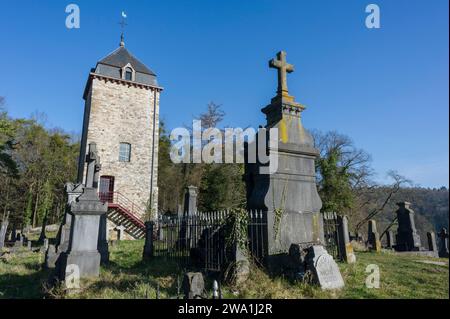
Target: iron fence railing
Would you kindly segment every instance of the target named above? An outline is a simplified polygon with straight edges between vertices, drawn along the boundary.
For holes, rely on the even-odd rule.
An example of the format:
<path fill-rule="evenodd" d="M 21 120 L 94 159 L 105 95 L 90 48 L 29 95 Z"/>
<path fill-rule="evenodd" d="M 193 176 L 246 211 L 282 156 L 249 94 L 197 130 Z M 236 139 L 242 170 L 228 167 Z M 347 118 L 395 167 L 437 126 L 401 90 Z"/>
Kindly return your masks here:
<path fill-rule="evenodd" d="M 326 249 L 327 249 L 328 253 L 338 260 L 341 260 L 343 255 L 340 251 L 341 246 L 339 242 L 338 227 L 339 227 L 338 216 L 335 212 L 322 212 L 323 221 L 324 237 Z"/>
<path fill-rule="evenodd" d="M 152 242 L 153 247 L 152 252 L 154 257 L 163 257 L 175 259 L 182 268 L 186 268 L 195 267 L 210 271 L 223 271 L 226 266 L 232 261 L 232 253 L 233 249 L 228 239 L 230 226 L 227 222 L 227 218 L 230 214 L 230 211 L 215 211 L 211 212 L 197 212 L 193 215 L 175 216 L 162 215 L 154 223 L 155 236 Z M 248 240 L 248 249 L 252 256 L 262 262 L 265 255 L 267 239 L 266 231 L 267 227 L 267 221 L 266 214 L 260 211 L 248 211 L 248 231 L 246 235 Z"/>

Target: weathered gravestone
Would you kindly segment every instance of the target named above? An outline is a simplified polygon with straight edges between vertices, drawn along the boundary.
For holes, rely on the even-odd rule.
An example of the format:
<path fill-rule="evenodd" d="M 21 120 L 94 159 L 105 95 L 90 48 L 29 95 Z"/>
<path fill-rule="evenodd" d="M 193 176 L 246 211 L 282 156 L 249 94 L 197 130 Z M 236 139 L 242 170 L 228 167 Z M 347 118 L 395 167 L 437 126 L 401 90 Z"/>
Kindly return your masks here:
<path fill-rule="evenodd" d="M 390 231 L 386 232 L 386 244 L 387 248 L 392 249 L 393 249 L 396 243 L 395 242 L 395 237 L 393 231 Z"/>
<path fill-rule="evenodd" d="M 47 221 L 48 217 L 47 216 L 48 212 L 45 212 L 44 218 L 42 223 L 40 237 L 39 235 L 38 242 L 40 244 L 42 244 L 47 237 L 46 236 L 46 231 Z"/>
<path fill-rule="evenodd" d="M 377 252 L 381 252 L 381 244 L 379 234 L 377 230 L 376 220 L 369 220 L 368 227 L 368 246 L 370 250 Z"/>
<path fill-rule="evenodd" d="M 438 250 L 436 241 L 436 237 L 434 232 L 427 232 L 427 237 L 428 247 L 429 251 L 430 251 L 434 252 L 436 257 L 438 257 Z"/>
<path fill-rule="evenodd" d="M 341 252 L 343 260 L 348 263 L 352 263 L 356 262 L 356 256 L 353 250 L 353 246 L 351 245 L 349 236 L 348 227 L 348 220 L 347 216 L 339 216 L 338 214 L 338 226 L 339 246 L 339 251 Z"/>
<path fill-rule="evenodd" d="M 56 253 L 56 249 L 55 245 L 48 245 L 48 247 L 45 251 L 45 265 L 44 263 L 45 268 L 50 269 L 52 269 L 56 267 L 56 263 L 58 259 L 59 255 Z"/>
<path fill-rule="evenodd" d="M 186 189 L 184 203 L 184 210 L 182 220 L 182 222 L 179 233 L 179 241 L 178 245 L 181 247 L 189 248 L 193 246 L 194 242 L 199 239 L 193 237 L 195 233 L 192 228 L 193 228 L 191 224 L 194 217 L 197 213 L 197 187 L 193 186 L 188 186 Z"/>
<path fill-rule="evenodd" d="M 314 277 L 314 281 L 321 286 L 322 289 L 339 289 L 344 287 L 344 282 L 341 274 L 338 267 L 337 263 L 334 261 L 332 256 L 327 253 L 323 246 L 315 245 L 308 248 L 306 256 L 305 255 L 306 269 L 307 271 L 311 271 Z"/>
<path fill-rule="evenodd" d="M 8 217 L 9 219 L 9 212 L 3 216 L 2 222 L 0 226 L 0 250 L 4 247 L 6 239 L 7 230 L 8 228 L 9 222 Z"/>
<path fill-rule="evenodd" d="M 442 228 L 439 234 L 439 240 L 440 238 L 439 247 L 439 257 L 444 258 L 448 258 L 449 256 L 449 251 L 448 240 L 449 236 L 448 232 L 446 228 Z"/>
<path fill-rule="evenodd" d="M 65 208 L 64 218 L 61 224 L 57 237 L 57 244 L 56 248 L 58 254 L 67 251 L 69 243 L 70 232 L 72 215 L 70 213 L 70 205 L 75 201 L 77 197 L 81 195 L 83 190 L 84 186 L 83 184 L 74 184 L 69 182 L 65 184 L 65 191 L 67 196 L 67 200 Z"/>
<path fill-rule="evenodd" d="M 398 229 L 396 239 L 396 244 L 395 249 L 398 251 L 419 251 L 421 246 L 421 241 L 416 229 L 415 224 L 414 217 L 415 213 L 410 207 L 411 204 L 408 202 L 400 202 L 396 204 L 400 207 L 396 212 L 397 216 L 398 225 Z"/>
<path fill-rule="evenodd" d="M 94 176 L 98 171 L 98 166 L 95 142 L 89 145 L 89 153 L 87 157 L 88 166 L 86 176 L 86 186 L 83 190 L 83 193 L 72 202 L 70 207 L 71 221 L 71 229 L 69 241 L 69 245 L 67 251 L 61 254 L 58 260 L 58 272 L 60 280 L 65 280 L 67 271 L 66 269 L 71 269 L 76 265 L 80 278 L 93 277 L 98 277 L 100 268 L 101 254 L 99 251 L 99 243 L 104 239 L 99 236 L 101 229 L 101 217 L 106 214 L 109 204 L 101 202 L 98 196 L 96 188 L 94 188 Z"/>
<path fill-rule="evenodd" d="M 32 249 L 32 243 L 29 239 L 27 242 L 27 249 L 31 251 Z"/>
<path fill-rule="evenodd" d="M 295 98 L 288 93 L 286 74 L 294 71 L 294 66 L 286 62 L 286 53 L 282 51 L 277 54 L 277 58 L 270 61 L 269 66 L 278 69 L 278 87 L 277 94 L 262 111 L 266 116 L 267 123 L 265 128 L 260 130 L 253 143 L 245 144 L 245 173 L 244 178 L 246 185 L 247 209 L 252 210 L 261 210 L 267 213 L 267 225 L 264 230 L 264 250 L 266 254 L 266 263 L 269 268 L 275 270 L 282 267 L 291 244 L 310 243 L 308 245 L 324 243 L 323 223 L 320 211 L 322 203 L 317 191 L 316 183 L 315 160 L 319 154 L 318 150 L 314 148 L 313 138 L 303 126 L 301 116 L 305 108 L 302 104 L 295 102 Z M 259 157 L 255 159 L 258 153 L 267 154 L 267 161 Z M 265 136 L 264 132 L 270 130 L 269 137 Z"/>
<path fill-rule="evenodd" d="M 184 275 L 184 276 L 182 285 L 185 299 L 199 299 L 203 297 L 204 297 L 204 293 L 205 289 L 204 280 L 202 273 L 196 272 L 189 272 Z"/>
<path fill-rule="evenodd" d="M 23 237 L 21 233 L 17 233 L 15 242 L 14 243 L 14 247 L 17 248 L 23 247 Z"/>

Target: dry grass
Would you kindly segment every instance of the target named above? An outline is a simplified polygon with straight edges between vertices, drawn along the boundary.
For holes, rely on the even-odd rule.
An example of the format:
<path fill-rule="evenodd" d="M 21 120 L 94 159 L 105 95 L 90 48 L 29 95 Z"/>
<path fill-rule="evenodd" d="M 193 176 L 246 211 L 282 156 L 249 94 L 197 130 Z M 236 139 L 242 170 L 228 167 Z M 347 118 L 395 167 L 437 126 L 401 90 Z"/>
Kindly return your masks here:
<path fill-rule="evenodd" d="M 449 276 L 448 259 L 439 259 L 423 257 L 398 255 L 387 252 L 378 253 L 357 252 L 357 264 L 350 265 L 338 263 L 347 287 L 339 291 L 322 291 L 319 287 L 292 281 L 282 277 L 270 277 L 261 268 L 253 267 L 248 280 L 239 286 L 223 285 L 222 291 L 225 298 L 267 298 L 271 299 L 312 298 L 437 298 L 449 299 Z M 0 298 L 41 298 L 45 297 L 60 298 L 118 298 L 156 298 L 158 285 L 160 298 L 177 298 L 177 282 L 181 280 L 183 272 L 174 262 L 156 258 L 150 261 L 142 261 L 141 257 L 143 241 L 123 241 L 111 249 L 111 263 L 102 267 L 100 278 L 82 281 L 80 291 L 69 295 L 64 294 L 63 289 L 53 288 L 46 296 L 44 287 L 49 273 L 42 269 L 43 254 L 25 251 L 13 256 L 7 261 L 0 261 Z M 380 270 L 381 284 L 379 289 L 370 289 L 365 286 L 367 276 L 366 267 L 371 264 L 377 264 Z M 419 262 L 423 260 L 437 260 L 446 262 L 445 266 Z M 211 280 L 206 282 L 207 292 L 211 296 Z"/>

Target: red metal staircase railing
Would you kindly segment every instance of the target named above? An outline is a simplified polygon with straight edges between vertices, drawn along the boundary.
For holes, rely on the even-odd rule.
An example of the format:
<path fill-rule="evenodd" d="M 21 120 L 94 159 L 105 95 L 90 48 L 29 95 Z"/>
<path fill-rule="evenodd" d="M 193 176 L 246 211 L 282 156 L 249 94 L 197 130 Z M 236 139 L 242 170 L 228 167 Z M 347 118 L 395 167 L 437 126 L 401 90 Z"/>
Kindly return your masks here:
<path fill-rule="evenodd" d="M 108 203 L 108 208 L 115 209 L 119 211 L 125 217 L 136 226 L 145 231 L 145 225 L 140 216 L 145 215 L 141 208 L 119 192 L 100 192 L 99 195 L 100 200 Z"/>

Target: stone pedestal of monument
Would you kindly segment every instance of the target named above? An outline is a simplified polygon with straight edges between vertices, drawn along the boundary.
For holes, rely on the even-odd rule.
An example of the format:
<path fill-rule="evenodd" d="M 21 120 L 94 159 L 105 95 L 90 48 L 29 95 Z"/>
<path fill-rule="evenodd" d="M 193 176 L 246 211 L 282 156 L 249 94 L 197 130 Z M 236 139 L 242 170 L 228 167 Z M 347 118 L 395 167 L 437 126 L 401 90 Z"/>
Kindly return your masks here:
<path fill-rule="evenodd" d="M 323 224 L 320 212 L 322 203 L 317 191 L 316 183 L 315 160 L 320 153 L 314 148 L 313 138 L 303 126 L 301 116 L 305 107 L 295 101 L 293 96 L 288 95 L 286 80 L 286 72 L 293 71 L 293 66 L 285 62 L 285 52 L 280 52 L 277 60 L 272 60 L 269 65 L 279 69 L 279 83 L 277 96 L 272 99 L 270 104 L 262 109 L 267 121 L 266 129 L 278 129 L 278 135 L 276 141 L 273 135 L 268 138 L 275 141 L 274 145 L 266 145 L 266 153 L 270 158 L 270 163 L 262 163 L 259 158 L 256 163 L 252 163 L 251 158 L 252 149 L 256 150 L 257 155 L 261 145 L 251 144 L 245 146 L 245 172 L 244 179 L 246 183 L 247 195 L 247 209 L 267 211 L 267 228 L 265 229 L 266 261 L 270 268 L 284 262 L 282 256 L 288 253 L 291 243 L 299 244 L 306 243 L 310 245 L 324 243 Z M 260 139 L 260 130 L 255 140 Z M 273 172 L 267 173 L 269 166 Z M 277 134 L 272 130 L 270 134 Z"/>
<path fill-rule="evenodd" d="M 71 205 L 71 232 L 69 242 L 69 246 L 67 252 L 62 253 L 58 261 L 59 265 L 59 276 L 61 280 L 65 279 L 67 266 L 72 265 L 78 267 L 80 278 L 95 277 L 99 275 L 101 255 L 98 250 L 98 245 L 100 218 L 107 212 L 107 203 L 102 203 L 99 199 L 95 188 L 86 187 L 81 195 Z"/>
<path fill-rule="evenodd" d="M 70 213 L 70 206 L 76 199 L 78 197 L 82 194 L 84 186 L 81 184 L 66 183 L 65 189 L 67 196 L 67 201 L 64 218 L 59 230 L 57 238 L 57 246 L 56 248 L 57 254 L 67 251 L 69 243 L 70 232 L 72 215 Z"/>

